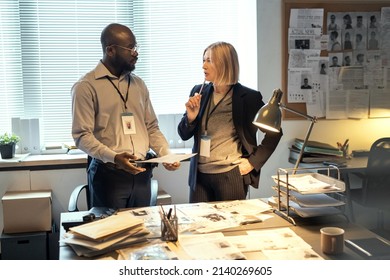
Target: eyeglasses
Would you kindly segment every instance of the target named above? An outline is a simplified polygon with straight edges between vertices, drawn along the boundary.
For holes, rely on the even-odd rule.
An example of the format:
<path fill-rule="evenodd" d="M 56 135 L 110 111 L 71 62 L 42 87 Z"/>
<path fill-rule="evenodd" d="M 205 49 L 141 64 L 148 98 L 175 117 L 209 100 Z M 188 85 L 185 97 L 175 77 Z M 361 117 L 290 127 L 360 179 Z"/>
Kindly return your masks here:
<path fill-rule="evenodd" d="M 113 44 L 110 46 L 115 46 L 126 50 L 131 52 L 132 54 L 136 52 L 138 53 L 140 48 L 141 47 L 137 44 L 135 44 L 135 46 L 131 48 L 124 47 L 119 45 Z"/>

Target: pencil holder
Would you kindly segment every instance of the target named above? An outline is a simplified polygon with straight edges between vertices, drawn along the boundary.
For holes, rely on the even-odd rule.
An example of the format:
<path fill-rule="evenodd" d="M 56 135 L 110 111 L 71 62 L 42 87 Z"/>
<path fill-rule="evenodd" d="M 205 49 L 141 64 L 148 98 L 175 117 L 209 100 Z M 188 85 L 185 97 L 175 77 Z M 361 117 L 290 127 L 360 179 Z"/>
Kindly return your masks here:
<path fill-rule="evenodd" d="M 165 218 L 161 220 L 161 237 L 163 241 L 177 241 L 178 239 L 178 221 L 177 217 L 173 217 L 169 219 L 167 218 Z"/>

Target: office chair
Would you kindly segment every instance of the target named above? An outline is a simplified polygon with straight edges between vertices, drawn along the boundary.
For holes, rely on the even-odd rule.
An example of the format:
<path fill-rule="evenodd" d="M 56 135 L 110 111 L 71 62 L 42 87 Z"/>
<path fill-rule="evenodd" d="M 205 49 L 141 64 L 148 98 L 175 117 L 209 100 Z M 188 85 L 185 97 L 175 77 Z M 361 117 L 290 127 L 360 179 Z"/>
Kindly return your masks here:
<path fill-rule="evenodd" d="M 75 212 L 80 211 L 78 206 L 79 200 L 79 198 L 82 192 L 85 191 L 87 209 L 91 209 L 90 205 L 89 190 L 88 184 L 84 184 L 82 185 L 76 186 L 73 190 L 70 196 L 68 206 L 68 212 Z M 158 181 L 152 178 L 151 183 L 151 195 L 150 206 L 154 206 L 157 205 L 158 187 Z"/>
<path fill-rule="evenodd" d="M 384 212 L 389 211 L 390 213 L 390 136 L 376 140 L 371 146 L 368 158 L 367 166 L 365 174 L 363 176 L 363 183 L 361 189 L 354 189 L 350 191 L 351 200 L 365 207 L 377 209 L 377 229 L 383 230 L 384 226 Z"/>
<path fill-rule="evenodd" d="M 90 209 L 89 198 L 89 188 L 87 184 L 83 184 L 85 185 L 80 185 L 75 187 L 72 192 L 69 199 L 68 208 L 68 212 L 76 212 L 80 211 L 78 207 L 79 199 L 79 197 L 84 190 L 85 192 L 87 209 Z"/>

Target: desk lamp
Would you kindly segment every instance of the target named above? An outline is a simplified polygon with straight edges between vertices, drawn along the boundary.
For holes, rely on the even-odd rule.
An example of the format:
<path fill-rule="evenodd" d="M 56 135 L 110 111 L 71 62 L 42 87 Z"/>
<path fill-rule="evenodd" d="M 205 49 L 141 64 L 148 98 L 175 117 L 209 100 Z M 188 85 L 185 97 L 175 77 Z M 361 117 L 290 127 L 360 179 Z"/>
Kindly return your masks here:
<path fill-rule="evenodd" d="M 273 94 L 269 102 L 262 107 L 260 109 L 256 115 L 254 120 L 252 123 L 257 126 L 266 130 L 275 132 L 279 132 L 281 127 L 282 109 L 298 115 L 312 121 L 309 127 L 297 160 L 293 170 L 293 174 L 295 174 L 302 158 L 303 154 L 314 124 L 317 120 L 317 118 L 308 115 L 294 110 L 285 106 L 285 105 L 281 103 L 283 92 L 278 88 L 273 91 Z"/>

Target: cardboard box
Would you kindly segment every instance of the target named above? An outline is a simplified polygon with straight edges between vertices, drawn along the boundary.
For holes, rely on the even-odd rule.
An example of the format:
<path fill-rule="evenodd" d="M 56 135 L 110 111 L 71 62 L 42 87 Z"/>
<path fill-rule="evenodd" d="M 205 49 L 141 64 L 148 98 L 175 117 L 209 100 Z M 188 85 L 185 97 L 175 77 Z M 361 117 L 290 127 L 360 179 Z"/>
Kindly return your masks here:
<path fill-rule="evenodd" d="M 51 230 L 52 222 L 52 206 L 51 191 L 17 191 L 13 192 L 6 192 L 2 198 L 4 221 L 4 233 L 21 233 L 26 232 L 49 231 Z"/>
<path fill-rule="evenodd" d="M 3 233 L 1 237 L 2 260 L 47 260 L 47 232 L 35 232 L 33 233 L 5 234 Z M 58 248 L 58 241 L 57 246 Z"/>

